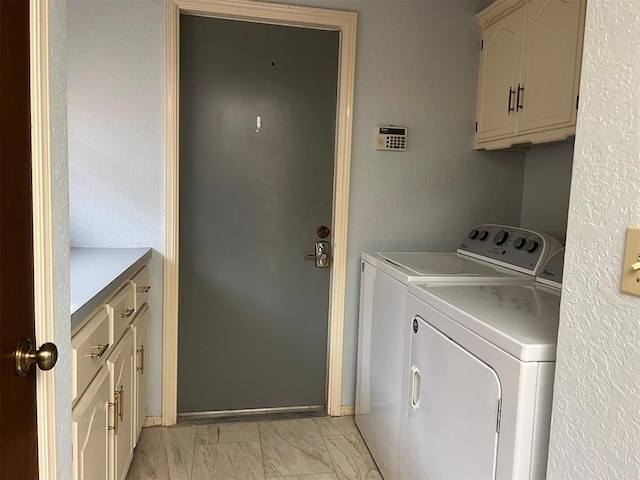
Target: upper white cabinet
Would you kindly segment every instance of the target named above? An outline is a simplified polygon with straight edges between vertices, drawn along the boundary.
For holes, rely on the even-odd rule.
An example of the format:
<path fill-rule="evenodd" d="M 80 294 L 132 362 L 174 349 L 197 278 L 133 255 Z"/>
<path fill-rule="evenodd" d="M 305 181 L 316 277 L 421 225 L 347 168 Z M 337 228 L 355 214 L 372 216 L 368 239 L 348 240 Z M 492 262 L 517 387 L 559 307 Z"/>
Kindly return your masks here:
<path fill-rule="evenodd" d="M 498 0 L 477 15 L 482 29 L 482 41 L 479 76 L 475 148 L 498 149 L 530 144 L 543 143 L 563 140 L 575 134 L 577 111 L 585 9 L 585 0 Z"/>

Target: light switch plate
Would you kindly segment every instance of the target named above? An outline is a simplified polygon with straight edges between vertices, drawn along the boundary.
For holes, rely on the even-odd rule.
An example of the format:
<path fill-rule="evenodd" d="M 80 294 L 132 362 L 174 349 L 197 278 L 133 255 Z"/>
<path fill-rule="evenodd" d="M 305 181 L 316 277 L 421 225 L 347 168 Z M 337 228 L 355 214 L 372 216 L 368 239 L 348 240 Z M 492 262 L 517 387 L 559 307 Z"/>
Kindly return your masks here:
<path fill-rule="evenodd" d="M 634 270 L 634 267 L 640 267 L 640 242 L 640 227 L 628 227 L 627 232 L 621 286 L 621 291 L 630 295 L 640 296 L 640 268 Z"/>

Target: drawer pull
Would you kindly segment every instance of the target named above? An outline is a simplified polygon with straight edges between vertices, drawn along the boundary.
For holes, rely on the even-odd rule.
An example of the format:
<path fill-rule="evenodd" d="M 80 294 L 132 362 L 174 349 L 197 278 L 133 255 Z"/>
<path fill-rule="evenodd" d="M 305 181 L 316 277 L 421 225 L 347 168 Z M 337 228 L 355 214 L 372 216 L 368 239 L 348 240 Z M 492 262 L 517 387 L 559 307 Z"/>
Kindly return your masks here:
<path fill-rule="evenodd" d="M 100 359 L 104 354 L 110 346 L 109 342 L 108 344 L 94 345 L 90 348 L 96 348 L 100 351 L 84 356 L 93 359 Z"/>
<path fill-rule="evenodd" d="M 518 84 L 517 91 L 516 110 L 516 112 L 523 109 L 523 101 L 521 104 L 521 91 L 522 93 L 522 98 L 524 97 L 523 92 L 524 92 L 524 88 L 523 86 L 522 88 L 520 84 Z"/>
<path fill-rule="evenodd" d="M 124 309 L 121 314 L 121 317 L 124 318 L 130 318 L 133 314 L 135 310 L 136 309 L 130 308 L 132 309 Z"/>
<path fill-rule="evenodd" d="M 136 370 L 140 371 L 141 375 L 144 375 L 145 363 L 144 345 L 142 345 L 138 350 L 137 348 L 137 352 L 140 353 L 140 366 L 136 368 L 138 369 Z"/>
<path fill-rule="evenodd" d="M 119 391 L 115 391 L 114 394 L 114 401 L 113 403 L 109 402 L 107 407 L 113 407 L 114 409 L 114 425 L 108 427 L 108 430 L 113 430 L 116 436 L 118 433 L 118 428 L 119 424 L 118 420 L 119 414 L 118 416 L 118 411 L 120 407 L 119 404 Z"/>
<path fill-rule="evenodd" d="M 150 291 L 151 287 L 152 286 L 139 286 L 137 289 L 139 293 L 147 293 Z"/>

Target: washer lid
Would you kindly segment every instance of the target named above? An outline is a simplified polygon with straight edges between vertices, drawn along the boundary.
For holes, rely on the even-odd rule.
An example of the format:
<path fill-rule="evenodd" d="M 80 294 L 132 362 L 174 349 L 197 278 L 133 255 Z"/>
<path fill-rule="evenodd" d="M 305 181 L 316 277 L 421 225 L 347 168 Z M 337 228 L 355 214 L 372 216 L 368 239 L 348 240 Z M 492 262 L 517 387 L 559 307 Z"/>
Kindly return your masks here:
<path fill-rule="evenodd" d="M 487 283 L 498 282 L 534 283 L 534 277 L 516 272 L 508 269 L 477 260 L 455 253 L 430 253 L 383 252 L 371 254 L 363 253 L 363 259 L 379 268 L 403 283 L 422 280 L 427 281 L 450 282 L 483 282 Z"/>
<path fill-rule="evenodd" d="M 409 292 L 442 312 L 450 318 L 522 361 L 555 361 L 559 318 L 560 292 L 540 285 L 458 285 L 416 284 L 409 286 Z"/>

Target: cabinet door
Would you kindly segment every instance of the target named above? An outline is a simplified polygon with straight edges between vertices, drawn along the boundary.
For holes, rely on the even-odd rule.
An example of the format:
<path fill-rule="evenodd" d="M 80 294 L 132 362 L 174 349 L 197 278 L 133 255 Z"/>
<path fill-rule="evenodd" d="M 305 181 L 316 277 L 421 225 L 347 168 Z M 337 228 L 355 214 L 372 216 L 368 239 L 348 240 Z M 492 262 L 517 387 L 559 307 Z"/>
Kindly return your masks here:
<path fill-rule="evenodd" d="M 134 445 L 136 444 L 142 427 L 146 419 L 148 406 L 148 351 L 149 329 L 149 308 L 145 305 L 142 310 L 132 325 L 134 334 L 135 346 L 134 356 L 135 362 L 135 406 Z"/>
<path fill-rule="evenodd" d="M 72 414 L 73 470 L 74 480 L 107 480 L 109 475 L 108 458 L 109 438 L 109 413 L 110 409 L 108 405 L 110 394 L 109 374 L 106 368 L 102 368 L 74 409 Z"/>
<path fill-rule="evenodd" d="M 130 329 L 116 346 L 112 354 L 107 361 L 110 375 L 110 394 L 112 403 L 117 403 L 117 429 L 112 430 L 110 464 L 113 472 L 111 480 L 124 480 L 132 457 L 133 449 L 134 401 L 134 389 L 133 334 Z"/>
<path fill-rule="evenodd" d="M 581 54 L 581 0 L 533 0 L 525 5 L 525 31 L 521 82 L 524 90 L 521 94 L 521 103 L 523 107 L 518 113 L 518 134 L 575 125 L 577 109 L 577 97 Z"/>
<path fill-rule="evenodd" d="M 477 121 L 478 123 L 476 141 L 515 134 L 516 124 L 515 105 L 516 100 L 517 78 L 519 71 L 523 36 L 522 32 L 524 15 L 524 9 L 519 9 L 485 29 L 483 33 L 483 48 L 481 52 L 478 94 Z"/>

